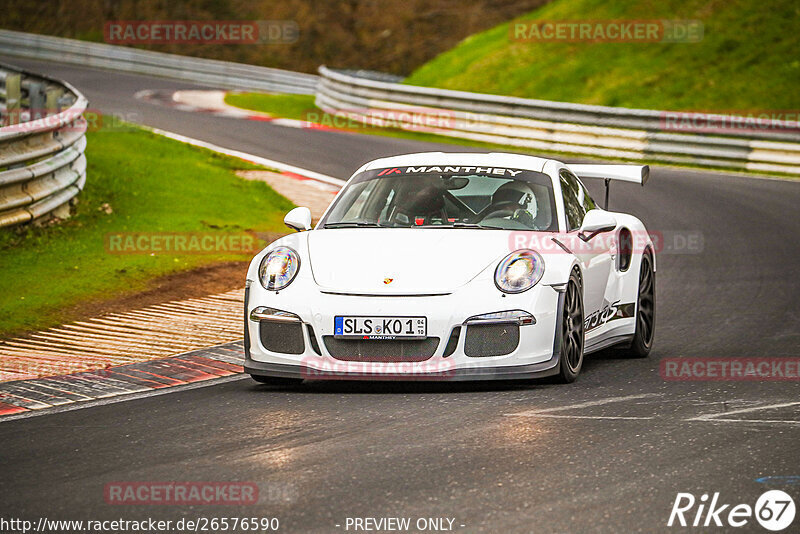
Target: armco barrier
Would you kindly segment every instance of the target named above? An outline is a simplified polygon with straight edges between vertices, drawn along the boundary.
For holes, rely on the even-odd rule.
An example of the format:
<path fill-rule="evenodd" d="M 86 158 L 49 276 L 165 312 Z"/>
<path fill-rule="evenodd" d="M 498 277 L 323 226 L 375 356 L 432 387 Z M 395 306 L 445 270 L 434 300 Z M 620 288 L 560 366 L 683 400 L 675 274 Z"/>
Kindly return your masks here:
<path fill-rule="evenodd" d="M 574 104 L 413 86 L 396 83 L 392 78 L 320 68 L 320 77 L 275 69 L 147 51 L 117 46 L 0 30 L 0 53 L 172 78 L 223 88 L 302 93 L 316 93 L 317 106 L 327 111 L 345 115 L 352 119 L 379 125 L 388 116 L 390 125 L 417 130 L 419 118 L 429 118 L 437 126 L 424 129 L 440 135 L 539 150 L 631 160 L 644 160 L 800 175 L 800 124 L 796 121 L 771 121 L 773 126 L 728 132 L 712 128 L 710 133 L 680 133 L 679 129 L 664 128 L 670 112 Z"/>
<path fill-rule="evenodd" d="M 369 124 L 397 126 L 408 130 L 421 129 L 428 132 L 465 139 L 542 150 L 633 160 L 645 160 L 780 173 L 800 174 L 800 126 L 797 122 L 777 121 L 772 128 L 737 131 L 734 135 L 687 134 L 664 131 L 664 122 L 670 112 L 608 107 L 527 99 L 414 86 L 354 76 L 349 73 L 329 69 L 323 66 L 319 70 L 321 76 L 316 95 L 316 104 L 323 110 Z"/>
<path fill-rule="evenodd" d="M 304 94 L 313 94 L 318 77 L 314 75 L 236 63 L 163 53 L 126 47 L 5 30 L 0 30 L 0 55 L 5 55 L 66 63 L 182 80 L 217 88 L 236 89 Z"/>
<path fill-rule="evenodd" d="M 88 103 L 85 97 L 69 84 L 43 76 L 29 73 L 8 65 L 0 64 L 0 227 L 15 225 L 41 219 L 51 214 L 61 217 L 68 215 L 70 202 L 83 188 L 86 177 L 85 139 L 86 123 L 82 116 Z"/>

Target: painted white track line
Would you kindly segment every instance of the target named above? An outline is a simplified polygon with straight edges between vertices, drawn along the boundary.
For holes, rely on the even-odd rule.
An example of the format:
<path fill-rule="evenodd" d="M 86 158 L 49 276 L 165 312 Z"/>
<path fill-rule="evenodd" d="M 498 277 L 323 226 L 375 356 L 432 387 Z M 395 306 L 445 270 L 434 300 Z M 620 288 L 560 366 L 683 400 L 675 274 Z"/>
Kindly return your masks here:
<path fill-rule="evenodd" d="M 646 421 L 656 419 L 656 416 L 627 416 L 570 414 L 554 413 L 572 410 L 577 410 L 643 399 L 651 399 L 658 398 L 658 403 L 678 402 L 689 406 L 693 403 L 689 400 L 681 399 L 661 400 L 662 394 L 641 394 L 606 398 L 562 406 L 540 409 L 534 409 L 516 413 L 503 414 L 510 417 L 526 417 L 572 419 L 581 420 L 613 420 Z M 778 403 L 756 405 L 738 409 L 698 415 L 694 417 L 675 419 L 676 422 L 737 423 L 765 424 L 774 425 L 800 425 L 800 420 L 792 419 L 737 419 L 730 416 L 760 411 L 800 406 L 800 401 Z M 708 404 L 702 402 L 702 407 Z M 729 401 L 733 402 L 746 402 L 744 401 Z"/>
<path fill-rule="evenodd" d="M 771 423 L 800 425 L 800 421 L 796 420 L 780 420 L 758 419 L 742 419 L 728 418 L 733 415 L 773 409 L 778 409 L 800 405 L 800 401 L 782 403 L 756 406 L 718 413 L 701 415 L 687 420 L 689 421 L 722 422 L 747 423 Z"/>
<path fill-rule="evenodd" d="M 306 169 L 232 149 L 225 148 L 208 142 L 192 138 L 179 134 L 163 130 L 142 125 L 138 125 L 143 128 L 159 135 L 191 145 L 200 147 L 256 164 L 320 181 L 340 187 L 347 181 Z"/>
<path fill-rule="evenodd" d="M 642 394 L 613 397 L 563 406 L 540 409 L 536 409 L 510 414 L 505 414 L 506 416 L 521 417 L 549 417 L 572 418 L 609 419 L 651 419 L 651 417 L 627 417 L 605 416 L 584 416 L 562 415 L 550 415 L 555 412 L 593 407 L 645 398 L 659 397 L 659 394 L 649 393 Z"/>

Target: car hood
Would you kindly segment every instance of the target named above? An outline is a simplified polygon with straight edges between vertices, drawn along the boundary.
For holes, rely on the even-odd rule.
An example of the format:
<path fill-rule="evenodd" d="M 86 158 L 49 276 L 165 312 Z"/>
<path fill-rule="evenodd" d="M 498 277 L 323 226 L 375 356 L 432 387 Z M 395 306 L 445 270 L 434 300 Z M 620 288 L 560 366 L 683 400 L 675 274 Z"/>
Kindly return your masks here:
<path fill-rule="evenodd" d="M 412 228 L 408 229 L 382 229 L 361 228 L 317 230 L 308 232 L 308 251 L 314 279 L 323 290 L 341 293 L 385 295 L 398 294 L 441 294 L 448 293 L 467 283 L 488 267 L 494 268 L 495 263 L 509 253 L 509 232 L 496 230 Z"/>

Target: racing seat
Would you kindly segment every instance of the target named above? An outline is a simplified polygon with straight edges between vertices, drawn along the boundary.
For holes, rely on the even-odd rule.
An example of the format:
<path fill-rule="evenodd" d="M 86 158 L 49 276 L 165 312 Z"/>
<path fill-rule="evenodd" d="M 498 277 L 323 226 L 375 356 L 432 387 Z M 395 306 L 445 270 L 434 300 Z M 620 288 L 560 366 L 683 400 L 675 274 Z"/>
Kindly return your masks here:
<path fill-rule="evenodd" d="M 395 218 L 400 214 L 405 215 L 410 223 L 418 225 L 425 224 L 433 224 L 434 219 L 438 219 L 441 221 L 446 221 L 445 201 L 443 196 L 443 192 L 440 188 L 433 186 L 428 186 L 416 191 L 410 187 L 405 188 L 397 202 L 398 208 Z"/>

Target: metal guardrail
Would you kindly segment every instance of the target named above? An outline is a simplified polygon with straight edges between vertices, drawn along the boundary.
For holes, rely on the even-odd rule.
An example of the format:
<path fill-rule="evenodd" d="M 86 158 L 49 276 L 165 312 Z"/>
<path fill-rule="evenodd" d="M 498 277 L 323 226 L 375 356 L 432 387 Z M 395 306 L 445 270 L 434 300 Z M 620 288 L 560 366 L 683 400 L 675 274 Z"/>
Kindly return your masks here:
<path fill-rule="evenodd" d="M 757 129 L 711 135 L 703 133 L 683 134 L 664 130 L 671 112 L 598 106 L 537 100 L 406 85 L 354 76 L 347 72 L 331 70 L 323 66 L 319 70 L 321 76 L 316 95 L 316 105 L 325 111 L 377 126 L 392 126 L 476 141 L 542 150 L 632 160 L 647 160 L 712 167 L 793 174 L 800 174 L 800 123 L 781 121 L 768 130 Z"/>
<path fill-rule="evenodd" d="M 30 58 L 163 77 L 221 88 L 304 94 L 313 94 L 319 77 L 314 75 L 230 62 L 177 55 L 113 45 L 5 30 L 0 30 L 0 55 Z"/>
<path fill-rule="evenodd" d="M 0 64 L 0 227 L 16 225 L 36 220 L 52 215 L 62 218 L 68 216 L 70 203 L 83 188 L 86 179 L 85 136 L 87 125 L 82 116 L 88 104 L 86 98 L 68 83 L 26 72 L 8 65 Z"/>
<path fill-rule="evenodd" d="M 315 94 L 317 105 L 324 110 L 375 125 L 385 124 L 477 141 L 542 150 L 632 160 L 646 160 L 800 175 L 800 125 L 796 122 L 774 121 L 771 128 L 709 133 L 676 133 L 676 129 L 664 128 L 670 112 L 574 104 L 413 86 L 396 83 L 395 79 L 357 71 L 334 71 L 323 66 L 319 70 L 321 77 L 275 69 L 204 59 L 4 30 L 0 30 L 0 54 L 56 61 L 171 78 L 223 88 Z"/>

